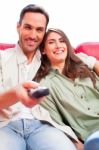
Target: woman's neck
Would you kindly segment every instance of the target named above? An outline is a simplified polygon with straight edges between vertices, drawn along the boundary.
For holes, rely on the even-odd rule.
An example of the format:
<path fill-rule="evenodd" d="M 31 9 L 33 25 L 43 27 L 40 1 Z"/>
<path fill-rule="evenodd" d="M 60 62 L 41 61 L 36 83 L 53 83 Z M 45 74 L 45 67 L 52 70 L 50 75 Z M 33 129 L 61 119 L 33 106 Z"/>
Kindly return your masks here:
<path fill-rule="evenodd" d="M 61 64 L 58 64 L 54 65 L 56 64 L 52 65 L 52 68 L 57 69 L 59 70 L 60 74 L 62 74 L 64 69 L 64 63 L 59 63 Z"/>

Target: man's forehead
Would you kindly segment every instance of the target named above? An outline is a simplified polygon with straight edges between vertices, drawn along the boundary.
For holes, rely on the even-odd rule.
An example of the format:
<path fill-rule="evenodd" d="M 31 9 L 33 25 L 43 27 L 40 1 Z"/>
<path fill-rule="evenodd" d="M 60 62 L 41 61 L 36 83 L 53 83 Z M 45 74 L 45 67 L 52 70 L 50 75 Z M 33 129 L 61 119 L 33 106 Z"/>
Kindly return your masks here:
<path fill-rule="evenodd" d="M 26 13 L 23 18 L 22 22 L 25 24 L 35 25 L 39 27 L 45 27 L 46 26 L 46 22 L 47 22 L 46 18 L 43 14 L 39 13 L 35 13 L 29 12 L 31 13 Z"/>
<path fill-rule="evenodd" d="M 46 18 L 44 14 L 32 12 L 29 12 L 25 14 L 23 18 L 24 19 L 28 19 L 26 20 L 30 19 L 38 21 L 42 21 L 42 20 L 46 22 Z"/>

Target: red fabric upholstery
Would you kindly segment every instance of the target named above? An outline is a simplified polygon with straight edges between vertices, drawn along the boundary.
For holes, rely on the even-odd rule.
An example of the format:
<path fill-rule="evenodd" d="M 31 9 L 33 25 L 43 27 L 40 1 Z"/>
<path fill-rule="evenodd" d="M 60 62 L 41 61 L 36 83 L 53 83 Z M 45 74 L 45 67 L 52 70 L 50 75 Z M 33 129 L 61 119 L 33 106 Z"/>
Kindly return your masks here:
<path fill-rule="evenodd" d="M 75 50 L 76 53 L 82 52 L 88 55 L 93 56 L 98 59 L 99 59 L 99 42 L 85 42 L 87 43 L 83 43 L 77 46 Z"/>
<path fill-rule="evenodd" d="M 15 46 L 15 44 L 12 44 L 0 43 L 0 50 L 4 50 L 8 48 L 11 48 Z"/>

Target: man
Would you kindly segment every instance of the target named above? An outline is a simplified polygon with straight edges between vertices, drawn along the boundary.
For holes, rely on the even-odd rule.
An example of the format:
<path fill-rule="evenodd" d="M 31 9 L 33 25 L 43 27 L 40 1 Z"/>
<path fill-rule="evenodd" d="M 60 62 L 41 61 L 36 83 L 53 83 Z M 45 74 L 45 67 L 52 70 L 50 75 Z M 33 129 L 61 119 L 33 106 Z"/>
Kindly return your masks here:
<path fill-rule="evenodd" d="M 19 36 L 19 40 L 15 48 L 9 49 L 5 51 L 0 51 L 0 93 L 1 91 L 0 100 L 0 149 L 3 150 L 56 150 L 60 150 L 60 149 L 64 150 L 71 145 L 72 150 L 76 149 L 69 138 L 65 136 L 65 134 L 56 128 L 55 128 L 49 124 L 45 123 L 34 118 L 31 108 L 33 106 L 37 103 L 35 99 L 34 100 L 30 99 L 26 93 L 26 89 L 30 87 L 34 87 L 39 86 L 33 83 L 27 86 L 21 83 L 32 80 L 41 64 L 40 59 L 41 55 L 39 51 L 39 46 L 42 41 L 49 21 L 49 17 L 45 10 L 39 6 L 33 5 L 29 5 L 25 7 L 21 12 L 19 21 L 17 25 L 17 29 Z"/>

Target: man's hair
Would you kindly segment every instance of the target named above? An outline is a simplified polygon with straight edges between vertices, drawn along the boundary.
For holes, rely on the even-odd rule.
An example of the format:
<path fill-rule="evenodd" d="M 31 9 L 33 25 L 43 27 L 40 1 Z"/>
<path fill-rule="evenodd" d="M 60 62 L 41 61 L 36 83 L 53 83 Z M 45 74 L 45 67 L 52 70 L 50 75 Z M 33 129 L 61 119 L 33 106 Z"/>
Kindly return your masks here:
<path fill-rule="evenodd" d="M 21 14 L 20 12 L 20 17 L 19 21 L 20 25 L 24 16 L 27 12 L 39 13 L 43 14 L 46 18 L 46 27 L 49 22 L 49 16 L 47 12 L 40 6 L 34 4 L 30 4 L 28 5 L 22 9 Z"/>

